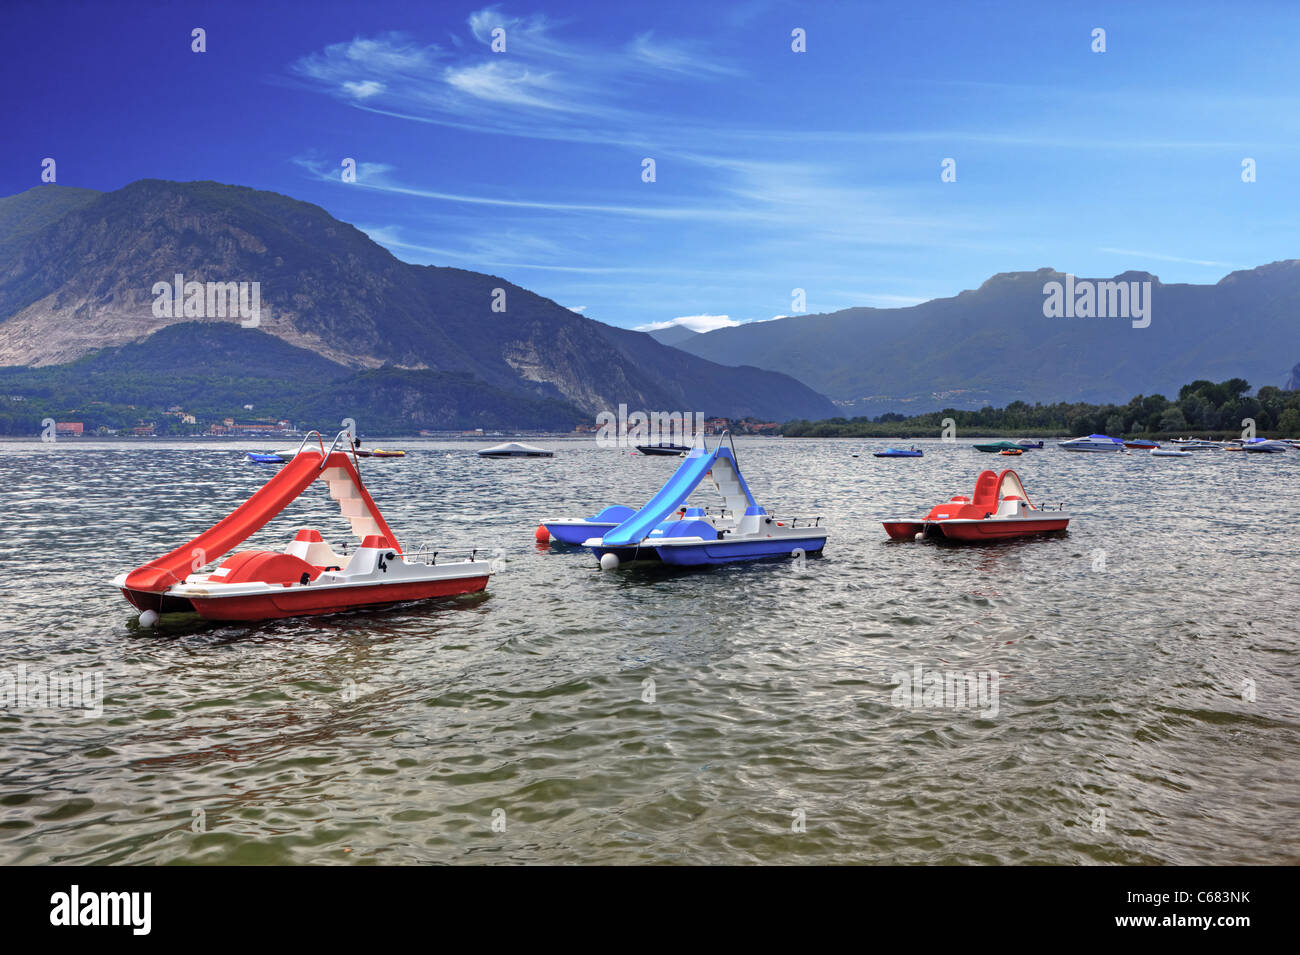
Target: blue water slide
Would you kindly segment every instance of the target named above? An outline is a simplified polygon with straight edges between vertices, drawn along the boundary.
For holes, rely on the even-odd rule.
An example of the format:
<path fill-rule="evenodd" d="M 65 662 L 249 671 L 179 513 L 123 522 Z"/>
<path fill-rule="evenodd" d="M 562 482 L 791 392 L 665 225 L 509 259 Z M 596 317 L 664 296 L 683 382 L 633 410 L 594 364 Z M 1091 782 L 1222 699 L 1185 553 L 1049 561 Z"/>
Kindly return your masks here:
<path fill-rule="evenodd" d="M 712 468 L 720 453 L 730 457 L 723 445 L 719 445 L 711 451 L 695 449 L 683 460 L 676 471 L 659 492 L 642 508 L 626 520 L 605 534 L 602 540 L 602 546 L 607 548 L 632 546 L 639 543 L 661 522 L 680 507 Z"/>

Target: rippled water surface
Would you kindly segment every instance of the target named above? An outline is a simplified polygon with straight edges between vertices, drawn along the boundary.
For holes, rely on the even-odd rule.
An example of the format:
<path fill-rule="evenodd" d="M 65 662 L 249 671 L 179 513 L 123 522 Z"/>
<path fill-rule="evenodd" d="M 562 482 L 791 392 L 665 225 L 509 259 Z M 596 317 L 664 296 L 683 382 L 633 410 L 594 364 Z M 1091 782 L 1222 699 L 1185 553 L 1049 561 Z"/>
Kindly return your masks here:
<path fill-rule="evenodd" d="M 0 863 L 375 863 L 466 862 L 631 863 L 1293 863 L 1300 859 L 1300 670 L 1297 641 L 1299 455 L 1206 454 L 1187 460 L 1040 450 L 1012 461 L 1035 501 L 1066 502 L 1074 518 L 1067 536 L 973 547 L 887 542 L 880 519 L 920 515 L 1008 459 L 929 441 L 923 460 L 851 458 L 861 442 L 743 440 L 738 457 L 755 495 L 775 513 L 823 514 L 832 534 L 823 557 L 684 572 L 641 567 L 602 573 L 587 552 L 536 546 L 532 534 L 541 517 L 584 516 L 609 503 L 643 504 L 679 463 L 559 440 L 554 459 L 480 461 L 471 444 L 406 441 L 407 459 L 361 463 L 370 491 L 407 548 L 428 540 L 444 553 L 476 547 L 506 560 L 485 596 L 265 625 L 216 625 L 178 614 L 150 631 L 106 580 L 186 541 L 231 510 L 271 475 L 228 443 L 0 443 L 0 673 L 73 671 L 103 676 L 103 716 L 0 708 Z M 997 707 L 895 706 L 900 672 L 997 673 Z M 252 540 L 281 548 L 299 526 L 316 526 L 338 545 L 347 532 L 321 485 Z"/>

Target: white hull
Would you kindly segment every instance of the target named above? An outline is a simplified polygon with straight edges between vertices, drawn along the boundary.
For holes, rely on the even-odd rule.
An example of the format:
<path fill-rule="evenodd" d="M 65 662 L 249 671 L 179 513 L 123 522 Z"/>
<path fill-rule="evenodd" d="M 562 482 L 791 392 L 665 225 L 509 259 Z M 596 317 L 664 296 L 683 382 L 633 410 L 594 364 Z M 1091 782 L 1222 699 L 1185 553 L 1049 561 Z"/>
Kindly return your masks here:
<path fill-rule="evenodd" d="M 1074 438 L 1066 441 L 1058 442 L 1058 447 L 1068 451 L 1109 452 L 1117 452 L 1125 450 L 1123 442 L 1107 435 L 1097 434 L 1092 434 L 1085 437 Z"/>
<path fill-rule="evenodd" d="M 1283 453 L 1291 450 L 1291 447 L 1284 442 L 1276 440 L 1268 440 L 1251 443 L 1247 443 L 1243 446 L 1245 451 L 1251 453 Z"/>
<path fill-rule="evenodd" d="M 530 457 L 553 457 L 555 452 L 533 446 L 515 442 L 511 442 L 478 451 L 477 456 L 487 458 Z"/>

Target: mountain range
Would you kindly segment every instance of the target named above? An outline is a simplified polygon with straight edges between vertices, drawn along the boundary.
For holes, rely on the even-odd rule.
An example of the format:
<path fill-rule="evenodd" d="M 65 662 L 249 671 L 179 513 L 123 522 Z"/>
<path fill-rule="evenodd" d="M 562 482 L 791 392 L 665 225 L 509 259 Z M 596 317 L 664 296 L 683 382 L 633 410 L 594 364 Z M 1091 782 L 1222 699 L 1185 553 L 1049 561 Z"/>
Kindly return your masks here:
<path fill-rule="evenodd" d="M 1300 385 L 1300 261 L 1288 260 L 1230 273 L 1213 285 L 1165 284 L 1148 272 L 1127 272 L 1109 279 L 1075 279 L 1052 269 L 996 274 L 977 289 L 903 308 L 858 308 L 744 324 L 698 333 L 680 324 L 645 333 L 608 326 L 498 277 L 466 270 L 404 263 L 355 228 L 317 206 L 271 192 L 209 182 L 143 180 L 109 193 L 47 184 L 0 200 L 0 393 L 67 414 L 95 405 L 117 414 L 176 406 L 220 417 L 253 404 L 259 414 L 303 422 L 355 418 L 373 432 L 424 428 L 569 429 L 623 403 L 631 410 L 699 412 L 712 416 L 774 420 L 1002 406 L 1014 401 L 1125 402 L 1135 394 L 1175 394 L 1188 380 L 1243 378 L 1255 385 Z M 187 283 L 257 282 L 262 310 L 257 327 L 242 327 L 238 318 L 157 310 L 155 288 L 181 274 Z M 1149 325 L 1124 318 L 1048 318 L 1045 290 L 1055 283 L 1149 285 Z M 0 408 L 0 427 L 15 421 L 12 408 Z"/>
<path fill-rule="evenodd" d="M 714 363 L 663 345 L 647 334 L 606 326 L 501 278 L 476 272 L 401 262 L 359 230 L 311 204 L 273 193 L 219 183 L 143 180 L 109 193 L 46 185 L 0 200 L 0 386 L 10 393 L 33 389 L 86 402 L 122 403 L 127 390 L 160 407 L 198 401 L 238 408 L 249 402 L 276 416 L 342 414 L 384 429 L 491 427 L 571 428 L 623 403 L 632 410 L 697 412 L 733 418 L 784 419 L 833 415 L 835 406 L 814 390 L 779 372 Z M 179 274 L 189 283 L 258 282 L 262 312 L 256 328 L 213 315 L 158 314 L 155 287 Z"/>
<path fill-rule="evenodd" d="M 742 363 L 786 372 L 836 401 L 847 414 L 876 415 L 885 412 L 924 413 L 949 407 L 972 409 L 1017 401 L 1125 402 L 1135 394 L 1176 395 L 1183 384 L 1196 379 L 1246 378 L 1253 386 L 1285 386 L 1300 379 L 1291 369 L 1300 353 L 1300 260 L 1287 260 L 1229 274 L 1213 285 L 1164 284 L 1152 273 L 1132 272 L 1090 282 L 1150 282 L 1150 325 L 1138 328 L 1126 318 L 1047 318 L 1044 307 L 1048 283 L 1066 283 L 1066 275 L 1051 269 L 996 274 L 974 290 L 904 308 L 860 308 L 731 326 L 682 338 L 675 347 L 714 361 Z"/>

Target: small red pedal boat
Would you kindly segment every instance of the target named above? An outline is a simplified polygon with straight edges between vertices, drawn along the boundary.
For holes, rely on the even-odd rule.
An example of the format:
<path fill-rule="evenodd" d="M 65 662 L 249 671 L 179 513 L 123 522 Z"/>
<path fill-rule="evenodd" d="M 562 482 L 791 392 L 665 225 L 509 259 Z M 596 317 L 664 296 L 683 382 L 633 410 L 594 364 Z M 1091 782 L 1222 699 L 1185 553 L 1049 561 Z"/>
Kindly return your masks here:
<path fill-rule="evenodd" d="M 194 611 L 208 619 L 249 621 L 332 613 L 363 607 L 457 595 L 484 590 L 491 572 L 490 561 L 474 559 L 437 562 L 435 553 L 413 559 L 404 552 L 362 482 L 351 450 L 342 431 L 328 451 L 301 448 L 268 482 L 228 516 L 190 542 L 111 581 L 132 605 L 145 612 Z M 258 531 L 320 478 L 361 544 L 351 553 L 337 554 L 316 529 L 302 528 L 283 551 L 250 550 L 234 553 L 213 569 L 204 570 Z"/>
<path fill-rule="evenodd" d="M 887 521 L 882 524 L 891 538 L 899 540 L 917 539 L 919 534 L 925 538 L 961 541 L 984 541 L 1005 539 L 1066 530 L 1070 519 L 1062 511 L 1037 508 L 1031 503 L 1015 470 L 1007 469 L 998 474 L 986 469 L 979 474 L 972 497 L 955 496 L 949 502 L 935 506 L 922 521 Z"/>

